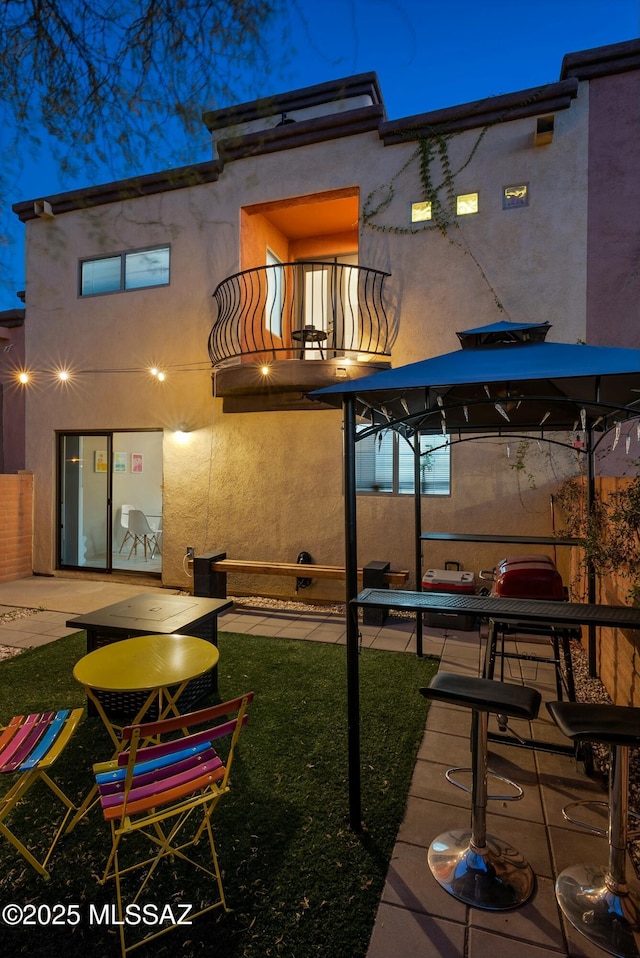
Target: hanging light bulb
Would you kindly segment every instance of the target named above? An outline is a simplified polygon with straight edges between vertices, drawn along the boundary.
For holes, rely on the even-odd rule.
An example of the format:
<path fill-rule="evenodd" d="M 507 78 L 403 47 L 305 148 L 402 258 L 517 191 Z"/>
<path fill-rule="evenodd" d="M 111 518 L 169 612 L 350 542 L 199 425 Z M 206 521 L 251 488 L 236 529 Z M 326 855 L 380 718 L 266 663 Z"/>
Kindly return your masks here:
<path fill-rule="evenodd" d="M 437 394 L 436 399 L 436 403 L 437 401 L 438 406 L 442 407 L 443 405 L 443 400 L 441 396 Z"/>
<path fill-rule="evenodd" d="M 509 422 L 510 422 L 510 420 L 509 416 L 503 406 L 499 403 L 494 403 L 494 406 L 497 411 Z"/>
<path fill-rule="evenodd" d="M 583 431 L 587 430 L 586 429 L 587 415 L 585 407 L 580 410 L 580 416 L 582 428 Z"/>
<path fill-rule="evenodd" d="M 466 422 L 469 422 L 469 413 L 468 406 L 464 405 L 463 407 L 463 411 L 464 417 Z"/>
<path fill-rule="evenodd" d="M 405 399 L 401 399 L 401 404 L 407 416 L 410 415 L 410 411 L 407 403 Z"/>
<path fill-rule="evenodd" d="M 543 417 L 540 423 L 541 426 L 546 422 L 551 415 L 551 411 L 547 411 Z"/>
<path fill-rule="evenodd" d="M 488 398 L 491 398 L 491 394 L 488 386 L 486 385 L 484 385 L 484 390 Z"/>

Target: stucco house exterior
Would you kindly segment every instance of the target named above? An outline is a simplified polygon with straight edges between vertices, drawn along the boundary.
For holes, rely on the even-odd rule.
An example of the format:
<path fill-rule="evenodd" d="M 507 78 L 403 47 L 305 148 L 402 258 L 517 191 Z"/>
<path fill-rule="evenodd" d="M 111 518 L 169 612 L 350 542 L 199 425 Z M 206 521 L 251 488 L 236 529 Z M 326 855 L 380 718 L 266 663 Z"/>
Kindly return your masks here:
<path fill-rule="evenodd" d="M 188 586 L 187 549 L 237 558 L 291 562 L 304 550 L 319 564 L 343 564 L 342 415 L 307 397 L 317 387 L 454 350 L 457 332 L 502 320 L 552 323 L 552 340 L 640 347 L 640 179 L 640 40 L 566 55 L 557 80 L 541 87 L 389 121 L 376 74 L 363 74 L 204 115 L 212 140 L 211 161 L 15 204 L 26 235 L 25 352 L 25 467 L 34 474 L 34 571 L 153 572 L 167 586 Z M 426 458 L 423 514 L 431 529 L 509 533 L 525 525 L 532 534 L 550 534 L 549 496 L 559 479 L 577 469 L 576 459 L 494 441 L 457 445 Z M 391 438 L 361 452 L 358 513 L 360 561 L 389 560 L 394 568 L 413 567 L 412 480 L 405 477 L 401 451 Z M 453 555 L 440 544 L 425 554 L 425 567 L 456 559 L 469 569 L 494 563 L 499 556 L 493 548 Z M 144 512 L 161 548 L 132 547 L 123 506 Z M 239 577 L 230 584 L 238 592 L 293 594 L 294 579 Z M 306 599 L 341 596 L 342 586 L 318 581 L 305 592 Z"/>

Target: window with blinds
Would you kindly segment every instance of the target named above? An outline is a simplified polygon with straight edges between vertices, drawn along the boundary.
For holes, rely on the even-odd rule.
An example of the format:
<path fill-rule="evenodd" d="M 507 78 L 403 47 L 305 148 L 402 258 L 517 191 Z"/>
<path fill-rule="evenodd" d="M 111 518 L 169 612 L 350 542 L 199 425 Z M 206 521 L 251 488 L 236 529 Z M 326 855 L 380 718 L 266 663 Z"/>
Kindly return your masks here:
<path fill-rule="evenodd" d="M 393 494 L 414 494 L 414 457 L 413 448 L 393 430 L 385 430 L 377 434 L 360 439 L 356 442 L 356 488 L 358 493 Z M 420 436 L 421 462 L 421 495 L 449 495 L 451 490 L 450 465 L 450 444 L 447 436 Z M 363 426 L 358 431 L 367 428 Z"/>

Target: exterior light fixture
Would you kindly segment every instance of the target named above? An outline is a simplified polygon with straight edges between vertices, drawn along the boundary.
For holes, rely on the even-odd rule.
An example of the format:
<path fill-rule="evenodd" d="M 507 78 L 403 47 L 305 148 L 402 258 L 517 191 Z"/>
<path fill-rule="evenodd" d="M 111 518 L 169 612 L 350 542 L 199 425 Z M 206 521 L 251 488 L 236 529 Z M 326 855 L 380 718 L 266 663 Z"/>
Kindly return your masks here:
<path fill-rule="evenodd" d="M 267 376 L 269 375 L 271 371 L 271 367 L 267 365 L 263 365 L 260 370 L 262 375 L 266 377 Z"/>
<path fill-rule="evenodd" d="M 70 373 L 66 370 L 62 369 L 57 372 L 57 377 L 61 382 L 65 382 L 69 381 L 70 377 Z"/>
<path fill-rule="evenodd" d="M 29 374 L 25 371 L 22 372 L 18 374 L 18 381 L 22 384 L 27 384 L 30 380 Z"/>
<path fill-rule="evenodd" d="M 164 382 L 166 377 L 164 372 L 160 371 L 159 371 L 157 375 L 157 379 L 161 382 Z"/>

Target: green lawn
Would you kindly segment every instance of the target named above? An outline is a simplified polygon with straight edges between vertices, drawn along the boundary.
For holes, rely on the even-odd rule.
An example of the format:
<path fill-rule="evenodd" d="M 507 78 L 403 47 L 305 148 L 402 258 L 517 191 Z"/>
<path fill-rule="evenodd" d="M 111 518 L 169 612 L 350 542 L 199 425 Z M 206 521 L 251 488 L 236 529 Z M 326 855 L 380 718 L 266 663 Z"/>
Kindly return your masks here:
<path fill-rule="evenodd" d="M 437 660 L 405 654 L 364 650 L 360 657 L 363 833 L 355 834 L 349 830 L 346 731 L 346 655 L 344 647 L 225 633 L 220 635 L 220 695 L 226 699 L 252 689 L 256 694 L 234 763 L 231 794 L 222 801 L 213 819 L 230 915 L 217 911 L 137 951 L 141 958 L 209 955 L 218 958 L 314 958 L 364 958 L 425 722 L 428 703 L 417 693 L 437 669 Z M 49 883 L 38 877 L 4 840 L 0 840 L 0 907 L 8 903 L 44 905 L 40 913 L 44 921 L 54 903 L 79 905 L 82 919 L 78 926 L 9 927 L 0 921 L 2 953 L 49 958 L 107 958 L 119 955 L 116 928 L 89 923 L 96 906 L 115 902 L 115 888 L 97 884 L 109 845 L 108 829 L 95 809 L 54 852 Z M 0 720 L 7 721 L 14 713 L 83 703 L 82 693 L 71 677 L 72 664 L 85 652 L 85 637 L 82 633 L 0 663 Z M 87 718 L 54 770 L 61 785 L 79 800 L 89 788 L 91 762 L 109 757 L 111 746 L 99 719 Z M 208 895 L 205 880 L 168 862 L 154 881 L 145 900 L 158 905 L 183 901 L 195 904 Z M 52 806 L 46 789 L 36 793 L 13 814 L 15 828 L 33 834 L 36 847 L 46 847 L 47 820 Z"/>

